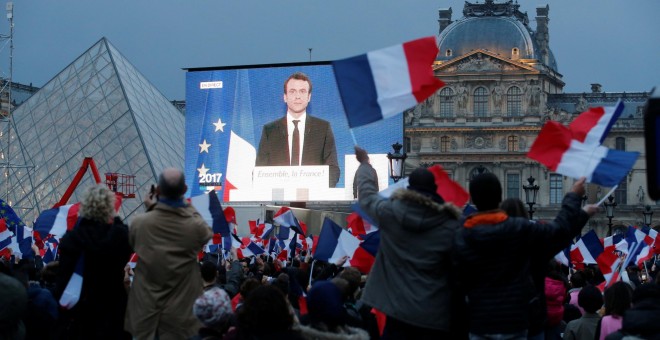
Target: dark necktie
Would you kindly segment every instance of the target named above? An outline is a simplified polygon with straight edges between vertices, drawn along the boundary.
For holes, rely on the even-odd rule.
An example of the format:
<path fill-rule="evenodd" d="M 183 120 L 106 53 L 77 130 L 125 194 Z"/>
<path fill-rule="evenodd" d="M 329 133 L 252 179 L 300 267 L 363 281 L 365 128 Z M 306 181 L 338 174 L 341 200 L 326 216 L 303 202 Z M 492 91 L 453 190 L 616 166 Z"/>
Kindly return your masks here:
<path fill-rule="evenodd" d="M 290 165 L 294 166 L 298 166 L 299 165 L 300 147 L 300 133 L 298 128 L 298 124 L 301 120 L 293 120 L 294 126 L 294 128 L 292 140 L 292 153 Z"/>

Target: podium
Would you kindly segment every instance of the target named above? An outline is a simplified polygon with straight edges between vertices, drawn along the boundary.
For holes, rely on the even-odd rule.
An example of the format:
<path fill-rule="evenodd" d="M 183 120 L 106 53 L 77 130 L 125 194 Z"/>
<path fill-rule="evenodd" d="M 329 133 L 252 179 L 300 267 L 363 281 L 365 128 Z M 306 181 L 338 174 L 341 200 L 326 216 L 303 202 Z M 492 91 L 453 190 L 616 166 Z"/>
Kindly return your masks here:
<path fill-rule="evenodd" d="M 252 188 L 245 190 L 232 190 L 231 195 L 231 200 L 242 201 L 308 201 L 343 200 L 345 196 L 345 188 L 329 188 L 329 166 L 325 165 L 320 166 L 258 166 L 253 168 L 252 175 Z"/>

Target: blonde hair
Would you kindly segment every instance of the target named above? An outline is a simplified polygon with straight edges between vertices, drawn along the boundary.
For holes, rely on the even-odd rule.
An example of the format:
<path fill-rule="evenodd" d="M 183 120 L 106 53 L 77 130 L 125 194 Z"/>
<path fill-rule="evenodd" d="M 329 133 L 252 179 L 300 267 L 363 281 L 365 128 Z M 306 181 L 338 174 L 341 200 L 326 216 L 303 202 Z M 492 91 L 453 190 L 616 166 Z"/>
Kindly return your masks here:
<path fill-rule="evenodd" d="M 104 185 L 100 184 L 87 188 L 83 196 L 81 203 L 79 216 L 102 223 L 108 223 L 114 215 L 115 211 L 114 207 L 115 201 L 115 194 Z"/>

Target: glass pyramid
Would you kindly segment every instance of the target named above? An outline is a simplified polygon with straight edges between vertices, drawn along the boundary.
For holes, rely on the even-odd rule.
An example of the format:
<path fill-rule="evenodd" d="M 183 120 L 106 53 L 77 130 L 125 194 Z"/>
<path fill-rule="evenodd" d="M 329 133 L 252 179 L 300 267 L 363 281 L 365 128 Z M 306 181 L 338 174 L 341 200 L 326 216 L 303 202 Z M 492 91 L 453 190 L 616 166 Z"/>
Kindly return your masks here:
<path fill-rule="evenodd" d="M 13 111 L 9 132 L 0 137 L 2 148 L 2 162 L 9 162 L 5 174 L 0 177 L 0 197 L 6 200 L 26 223 L 31 224 L 41 211 L 48 209 L 60 200 L 86 157 L 93 157 L 103 182 L 105 173 L 117 173 L 135 176 L 135 198 L 123 200 L 120 217 L 128 218 L 136 212 L 141 212 L 142 197 L 157 180 L 157 176 L 165 167 L 184 167 L 184 116 L 153 86 L 139 72 L 106 38 L 102 38 L 45 85 L 29 99 Z M 95 183 L 89 169 L 68 203 L 79 202 L 86 187 Z"/>

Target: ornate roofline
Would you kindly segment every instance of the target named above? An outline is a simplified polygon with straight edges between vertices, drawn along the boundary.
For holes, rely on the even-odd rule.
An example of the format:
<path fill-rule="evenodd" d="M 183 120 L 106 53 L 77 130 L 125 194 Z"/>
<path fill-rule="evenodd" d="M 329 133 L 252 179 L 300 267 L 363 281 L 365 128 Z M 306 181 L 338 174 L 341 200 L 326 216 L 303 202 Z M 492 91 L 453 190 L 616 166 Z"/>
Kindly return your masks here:
<path fill-rule="evenodd" d="M 539 70 L 529 65 L 522 61 L 517 61 L 511 60 L 500 55 L 487 50 L 481 49 L 477 49 L 459 57 L 449 61 L 442 63 L 434 63 L 433 67 L 433 71 L 438 71 L 444 68 L 448 67 L 472 56 L 476 54 L 483 54 L 502 61 L 511 65 L 522 68 L 537 74 L 541 72 Z"/>
<path fill-rule="evenodd" d="M 495 3 L 494 0 L 485 0 L 485 4 L 479 4 L 471 3 L 466 1 L 464 6 L 463 13 L 464 17 L 474 17 L 497 16 L 512 16 L 518 19 L 526 26 L 530 23 L 527 14 L 520 11 L 520 5 L 512 0 L 502 3 Z"/>

